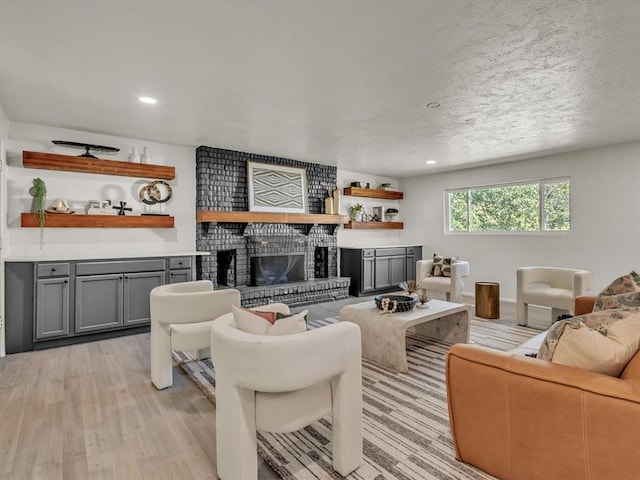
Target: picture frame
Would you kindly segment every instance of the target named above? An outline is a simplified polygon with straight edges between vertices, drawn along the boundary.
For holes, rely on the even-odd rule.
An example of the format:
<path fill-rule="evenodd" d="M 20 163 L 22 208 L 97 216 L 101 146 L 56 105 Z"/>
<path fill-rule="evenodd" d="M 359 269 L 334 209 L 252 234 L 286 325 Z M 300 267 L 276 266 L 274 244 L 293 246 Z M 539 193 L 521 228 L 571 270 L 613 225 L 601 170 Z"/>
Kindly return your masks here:
<path fill-rule="evenodd" d="M 308 188 L 306 169 L 253 162 L 247 162 L 248 198 L 249 211 L 262 212 L 306 213 L 308 208 L 308 200 L 307 196 Z"/>

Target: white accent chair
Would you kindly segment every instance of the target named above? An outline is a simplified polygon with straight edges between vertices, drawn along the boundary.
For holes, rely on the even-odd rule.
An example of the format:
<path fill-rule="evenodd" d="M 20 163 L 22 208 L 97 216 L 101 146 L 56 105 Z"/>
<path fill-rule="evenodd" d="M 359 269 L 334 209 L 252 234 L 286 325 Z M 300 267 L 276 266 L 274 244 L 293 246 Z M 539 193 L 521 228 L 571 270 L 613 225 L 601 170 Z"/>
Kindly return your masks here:
<path fill-rule="evenodd" d="M 551 307 L 551 324 L 559 315 L 568 313 L 573 310 L 576 297 L 586 294 L 591 288 L 592 275 L 590 271 L 555 267 L 523 267 L 517 269 L 517 310 L 516 315 L 518 324 L 524 326 L 528 324 L 528 304 Z"/>
<path fill-rule="evenodd" d="M 257 452 L 256 429 L 280 433 L 296 431 L 331 412 L 333 420 L 332 451 L 334 469 L 344 477 L 359 467 L 362 461 L 362 380 L 360 328 L 351 322 L 342 322 L 290 335 L 268 336 L 250 334 L 236 328 L 233 313 L 214 320 L 211 332 L 212 358 L 216 374 L 216 435 L 218 476 L 223 480 L 257 479 Z M 285 304 L 273 303 L 256 309 L 288 314 L 290 309 Z"/>
<path fill-rule="evenodd" d="M 434 291 L 445 294 L 447 301 L 461 303 L 461 296 L 464 285 L 462 279 L 469 276 L 470 272 L 470 267 L 468 262 L 460 260 L 455 261 L 451 265 L 451 277 L 439 276 L 432 276 L 433 264 L 433 260 L 421 260 L 417 261 L 416 270 L 416 279 L 419 286 L 427 290 L 427 292 Z"/>
<path fill-rule="evenodd" d="M 198 358 L 208 358 L 210 354 L 210 328 L 214 319 L 232 310 L 232 305 L 240 306 L 240 293 L 235 289 L 213 290 L 212 282 L 205 280 L 170 284 L 155 287 L 150 294 L 151 333 L 150 340 L 151 380 L 156 388 L 163 389 L 172 385 L 172 350 L 183 351 L 198 351 Z"/>

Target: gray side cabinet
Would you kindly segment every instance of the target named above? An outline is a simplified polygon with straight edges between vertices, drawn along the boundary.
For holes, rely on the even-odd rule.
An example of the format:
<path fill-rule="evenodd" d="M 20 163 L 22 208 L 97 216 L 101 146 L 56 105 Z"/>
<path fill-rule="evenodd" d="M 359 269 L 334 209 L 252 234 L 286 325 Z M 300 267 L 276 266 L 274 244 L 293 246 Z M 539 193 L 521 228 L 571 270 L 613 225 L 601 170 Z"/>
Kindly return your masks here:
<path fill-rule="evenodd" d="M 341 268 L 340 275 L 351 277 L 350 294 L 359 296 L 398 290 L 398 284 L 403 281 L 415 279 L 415 262 L 421 258 L 422 247 L 418 246 L 410 247 L 360 248 L 340 248 L 340 264 Z"/>
<path fill-rule="evenodd" d="M 69 307 L 70 299 L 69 278 L 52 278 L 50 279 L 38 279 L 36 283 L 36 324 L 35 335 L 38 340 L 65 336 L 69 334 L 70 317 Z"/>
<path fill-rule="evenodd" d="M 109 275 L 96 275 L 77 277 L 76 282 L 75 309 L 75 333 L 83 333 L 123 326 L 123 274 L 111 274 Z"/>

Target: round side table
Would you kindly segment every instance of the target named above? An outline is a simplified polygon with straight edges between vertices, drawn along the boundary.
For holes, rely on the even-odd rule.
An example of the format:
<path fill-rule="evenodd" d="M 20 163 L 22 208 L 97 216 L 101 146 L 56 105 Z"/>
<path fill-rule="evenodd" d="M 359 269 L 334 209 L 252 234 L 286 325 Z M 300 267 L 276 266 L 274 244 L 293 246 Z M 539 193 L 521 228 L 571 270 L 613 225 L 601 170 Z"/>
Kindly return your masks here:
<path fill-rule="evenodd" d="M 499 288 L 499 284 L 492 282 L 475 282 L 475 298 L 476 306 L 475 313 L 477 317 L 489 319 L 498 319 L 500 315 Z"/>

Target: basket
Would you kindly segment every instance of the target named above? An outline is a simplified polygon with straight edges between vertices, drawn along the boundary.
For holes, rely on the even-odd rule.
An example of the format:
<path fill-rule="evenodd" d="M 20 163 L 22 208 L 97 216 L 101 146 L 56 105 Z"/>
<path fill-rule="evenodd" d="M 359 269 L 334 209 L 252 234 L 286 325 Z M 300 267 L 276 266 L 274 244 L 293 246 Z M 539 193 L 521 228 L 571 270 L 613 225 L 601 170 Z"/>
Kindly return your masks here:
<path fill-rule="evenodd" d="M 388 298 L 392 303 L 397 301 L 396 312 L 405 312 L 410 311 L 414 308 L 416 304 L 416 300 L 414 298 L 402 295 L 385 294 L 387 295 L 379 295 L 375 296 L 375 301 L 377 309 L 383 310 L 382 299 Z M 386 309 L 391 310 L 391 305 Z"/>

